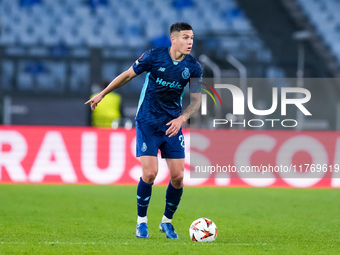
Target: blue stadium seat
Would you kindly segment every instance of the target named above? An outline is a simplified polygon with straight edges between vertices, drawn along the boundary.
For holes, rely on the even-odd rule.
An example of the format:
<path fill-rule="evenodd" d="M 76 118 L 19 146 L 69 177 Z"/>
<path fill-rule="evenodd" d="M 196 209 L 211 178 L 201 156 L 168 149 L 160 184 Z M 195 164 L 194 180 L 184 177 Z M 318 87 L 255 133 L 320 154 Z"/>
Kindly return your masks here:
<path fill-rule="evenodd" d="M 340 59 L 340 53 L 337 46 L 339 41 L 340 19 L 339 13 L 340 9 L 340 0 L 297 0 L 300 4 L 303 9 L 318 33 L 323 39 L 330 48 L 332 52 L 337 58 L 339 63 Z"/>
<path fill-rule="evenodd" d="M 137 42 L 145 42 L 141 44 L 147 46 L 156 38 L 168 34 L 169 25 L 179 20 L 187 21 L 193 24 L 196 32 L 203 33 L 207 31 L 246 30 L 253 30 L 245 15 L 237 15 L 237 5 L 235 0 L 213 0 L 209 1 L 197 0 L 169 0 L 159 1 L 147 0 L 143 1 L 125 0 L 120 1 L 106 0 L 74 0 L 70 1 L 64 0 L 22 0 L 23 8 L 16 1 L 2 0 L 0 4 L 0 20 L 2 25 L 7 28 L 0 36 L 0 44 L 5 45 L 11 45 L 17 42 L 23 45 L 32 45 L 38 43 L 49 46 L 62 42 L 71 47 L 84 44 L 91 47 L 100 47 L 104 46 L 117 47 L 123 46 L 125 40 L 130 47 L 137 47 Z M 112 35 L 118 36 L 109 41 L 110 29 L 112 27 Z M 225 14 L 229 12 L 236 15 L 226 18 Z M 26 29 L 29 25 L 38 29 Z M 122 35 L 123 39 L 116 39 Z M 15 25 L 15 29 L 10 28 Z"/>

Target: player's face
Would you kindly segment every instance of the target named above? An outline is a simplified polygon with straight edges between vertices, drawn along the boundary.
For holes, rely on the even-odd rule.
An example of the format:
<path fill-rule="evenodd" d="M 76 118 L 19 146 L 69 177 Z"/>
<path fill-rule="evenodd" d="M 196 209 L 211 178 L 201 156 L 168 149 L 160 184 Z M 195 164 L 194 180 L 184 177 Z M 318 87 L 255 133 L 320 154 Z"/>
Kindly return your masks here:
<path fill-rule="evenodd" d="M 173 40 L 174 45 L 179 52 L 184 55 L 186 55 L 190 54 L 193 44 L 193 31 L 191 30 L 183 30 L 179 32 L 177 32 L 175 33 L 174 38 L 174 42 Z"/>

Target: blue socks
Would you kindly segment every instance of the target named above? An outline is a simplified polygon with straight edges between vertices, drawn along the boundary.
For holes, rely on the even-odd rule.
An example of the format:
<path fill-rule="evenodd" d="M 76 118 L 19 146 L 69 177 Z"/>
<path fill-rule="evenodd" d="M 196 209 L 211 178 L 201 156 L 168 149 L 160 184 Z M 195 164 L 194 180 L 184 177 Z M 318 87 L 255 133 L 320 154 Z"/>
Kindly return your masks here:
<path fill-rule="evenodd" d="M 180 202 L 183 191 L 183 188 L 177 189 L 172 186 L 171 182 L 170 180 L 166 193 L 166 204 L 164 214 L 168 219 L 172 219 L 175 212 Z"/>
<path fill-rule="evenodd" d="M 147 215 L 147 211 L 150 199 L 151 198 L 152 188 L 153 183 L 150 184 L 146 183 L 140 177 L 139 185 L 138 183 L 137 190 L 137 208 L 138 216 L 140 217 L 144 217 Z"/>
<path fill-rule="evenodd" d="M 151 196 L 153 183 L 149 184 L 145 183 L 141 177 L 137 187 L 137 207 L 138 219 L 142 222 L 146 222 L 147 220 L 146 215 L 147 217 L 147 211 Z M 183 191 L 183 188 L 177 189 L 172 186 L 171 182 L 170 180 L 166 193 L 166 202 L 164 214 L 165 217 L 171 220 L 180 202 Z"/>

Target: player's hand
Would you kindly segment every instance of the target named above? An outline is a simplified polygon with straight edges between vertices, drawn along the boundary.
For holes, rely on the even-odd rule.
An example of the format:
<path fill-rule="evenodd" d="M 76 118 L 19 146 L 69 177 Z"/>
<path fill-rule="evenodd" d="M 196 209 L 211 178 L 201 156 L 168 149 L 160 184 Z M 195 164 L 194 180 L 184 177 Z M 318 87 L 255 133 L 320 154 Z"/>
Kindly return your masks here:
<path fill-rule="evenodd" d="M 101 94 L 97 94 L 97 95 L 93 97 L 84 104 L 89 104 L 90 102 L 91 106 L 91 110 L 94 110 L 97 106 L 99 102 L 103 99 L 103 96 Z"/>
<path fill-rule="evenodd" d="M 176 136 L 179 131 L 181 127 L 185 121 L 184 117 L 182 116 L 181 116 L 177 118 L 172 120 L 165 125 L 170 126 L 167 130 L 165 134 L 170 136 L 171 137 Z"/>

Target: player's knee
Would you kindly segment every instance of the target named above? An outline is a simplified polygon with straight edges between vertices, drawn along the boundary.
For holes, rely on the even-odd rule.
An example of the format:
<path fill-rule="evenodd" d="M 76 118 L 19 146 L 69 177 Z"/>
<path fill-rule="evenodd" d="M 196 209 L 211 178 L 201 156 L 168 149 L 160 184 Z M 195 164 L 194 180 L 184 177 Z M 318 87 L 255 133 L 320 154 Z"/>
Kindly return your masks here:
<path fill-rule="evenodd" d="M 181 172 L 181 174 L 174 176 L 171 177 L 171 183 L 173 187 L 178 189 L 183 187 L 183 175 Z"/>
<path fill-rule="evenodd" d="M 144 182 L 149 183 L 153 183 L 157 175 L 157 172 L 153 171 L 148 172 L 144 173 L 143 172 L 143 176 L 142 178 Z"/>

